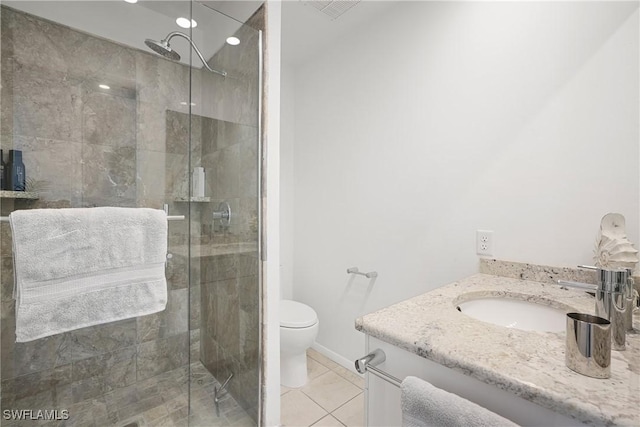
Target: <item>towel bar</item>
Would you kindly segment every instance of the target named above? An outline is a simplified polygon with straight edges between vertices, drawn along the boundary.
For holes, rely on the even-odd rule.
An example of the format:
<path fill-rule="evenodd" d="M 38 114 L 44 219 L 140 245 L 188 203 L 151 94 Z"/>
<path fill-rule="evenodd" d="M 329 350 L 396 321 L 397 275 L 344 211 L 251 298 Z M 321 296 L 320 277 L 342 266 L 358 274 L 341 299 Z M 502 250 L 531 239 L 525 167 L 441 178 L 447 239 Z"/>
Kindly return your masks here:
<path fill-rule="evenodd" d="M 167 220 L 169 221 L 178 220 L 184 220 L 186 216 L 182 215 L 177 215 L 175 216 L 167 216 Z M 9 221 L 9 217 L 7 216 L 3 216 L 1 217 L 0 218 L 0 222 L 7 222 Z"/>
<path fill-rule="evenodd" d="M 362 374 L 368 372 L 399 388 L 400 388 L 402 381 L 399 379 L 376 367 L 378 365 L 386 360 L 386 356 L 383 350 L 377 349 L 371 353 L 355 361 L 355 366 L 357 371 Z"/>

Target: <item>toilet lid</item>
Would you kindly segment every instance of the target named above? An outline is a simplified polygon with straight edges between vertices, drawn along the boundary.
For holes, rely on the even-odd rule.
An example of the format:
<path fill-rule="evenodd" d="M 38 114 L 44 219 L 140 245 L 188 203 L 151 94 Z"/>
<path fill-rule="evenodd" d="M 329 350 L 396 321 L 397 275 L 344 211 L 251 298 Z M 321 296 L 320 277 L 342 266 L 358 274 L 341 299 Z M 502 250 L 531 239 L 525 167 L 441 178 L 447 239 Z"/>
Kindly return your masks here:
<path fill-rule="evenodd" d="M 280 327 L 297 328 L 305 328 L 314 325 L 318 320 L 316 312 L 310 307 L 304 304 L 295 301 L 287 300 L 280 300 Z"/>

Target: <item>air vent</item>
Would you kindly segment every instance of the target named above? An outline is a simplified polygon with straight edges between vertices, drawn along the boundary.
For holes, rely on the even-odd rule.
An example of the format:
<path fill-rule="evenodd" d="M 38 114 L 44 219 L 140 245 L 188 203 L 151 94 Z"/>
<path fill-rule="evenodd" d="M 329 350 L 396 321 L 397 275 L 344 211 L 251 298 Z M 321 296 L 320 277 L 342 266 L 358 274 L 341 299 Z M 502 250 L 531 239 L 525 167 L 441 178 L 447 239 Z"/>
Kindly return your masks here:
<path fill-rule="evenodd" d="M 339 17 L 361 1 L 362 0 L 310 0 L 303 3 L 310 5 L 331 18 L 333 21 Z"/>

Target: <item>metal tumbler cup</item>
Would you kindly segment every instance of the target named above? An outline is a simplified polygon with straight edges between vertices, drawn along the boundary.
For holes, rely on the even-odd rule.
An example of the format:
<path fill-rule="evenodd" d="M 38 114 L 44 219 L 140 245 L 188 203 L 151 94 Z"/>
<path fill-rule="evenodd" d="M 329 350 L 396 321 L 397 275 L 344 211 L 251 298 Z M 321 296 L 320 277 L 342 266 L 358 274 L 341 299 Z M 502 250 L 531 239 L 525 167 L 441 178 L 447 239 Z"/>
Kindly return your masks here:
<path fill-rule="evenodd" d="M 566 366 L 574 371 L 587 376 L 597 378 L 610 378 L 611 351 L 611 322 L 603 318 L 581 313 L 568 313 L 566 327 L 566 347 L 565 358 Z"/>

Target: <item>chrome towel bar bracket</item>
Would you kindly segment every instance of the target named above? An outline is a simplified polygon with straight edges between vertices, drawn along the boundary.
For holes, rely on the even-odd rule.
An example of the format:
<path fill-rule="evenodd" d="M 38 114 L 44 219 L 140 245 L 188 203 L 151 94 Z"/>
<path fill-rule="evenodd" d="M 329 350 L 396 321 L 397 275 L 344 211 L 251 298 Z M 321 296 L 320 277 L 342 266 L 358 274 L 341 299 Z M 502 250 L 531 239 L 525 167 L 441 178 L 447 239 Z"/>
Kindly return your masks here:
<path fill-rule="evenodd" d="M 357 371 L 362 374 L 368 372 L 397 387 L 401 386 L 402 381 L 394 376 L 376 367 L 378 365 L 382 363 L 386 360 L 386 356 L 383 350 L 377 349 L 371 353 L 355 361 L 355 366 Z"/>
<path fill-rule="evenodd" d="M 356 267 L 352 267 L 347 269 L 347 273 L 350 274 L 362 275 L 368 278 L 374 278 L 378 276 L 378 273 L 374 271 L 365 273 L 359 272 L 359 269 Z"/>

